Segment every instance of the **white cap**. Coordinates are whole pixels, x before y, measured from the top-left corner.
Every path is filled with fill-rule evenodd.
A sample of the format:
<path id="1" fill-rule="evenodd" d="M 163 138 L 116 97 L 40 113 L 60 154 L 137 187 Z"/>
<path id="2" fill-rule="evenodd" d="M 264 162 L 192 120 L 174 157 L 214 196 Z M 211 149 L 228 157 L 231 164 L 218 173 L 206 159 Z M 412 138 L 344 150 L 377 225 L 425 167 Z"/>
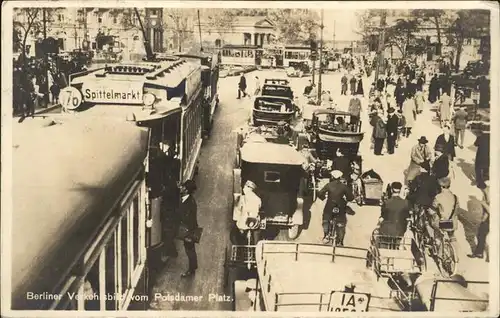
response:
<path id="1" fill-rule="evenodd" d="M 341 171 L 337 170 L 333 170 L 331 173 L 331 177 L 335 179 L 338 179 L 342 177 L 343 175 L 343 173 Z"/>

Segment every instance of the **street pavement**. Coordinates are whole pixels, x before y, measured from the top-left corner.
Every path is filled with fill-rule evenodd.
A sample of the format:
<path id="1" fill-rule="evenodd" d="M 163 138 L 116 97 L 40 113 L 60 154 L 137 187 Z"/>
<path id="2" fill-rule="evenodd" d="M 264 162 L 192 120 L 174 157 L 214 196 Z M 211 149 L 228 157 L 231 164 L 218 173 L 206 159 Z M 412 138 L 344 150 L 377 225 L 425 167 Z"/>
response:
<path id="1" fill-rule="evenodd" d="M 179 277 L 187 268 L 187 260 L 182 245 L 178 243 L 179 257 L 171 260 L 160 274 L 152 293 L 192 295 L 204 296 L 202 300 L 197 302 L 186 302 L 178 301 L 170 302 L 152 301 L 151 310 L 230 310 L 230 301 L 211 301 L 208 297 L 215 294 L 223 295 L 223 277 L 224 251 L 229 245 L 229 231 L 231 223 L 232 203 L 232 172 L 235 149 L 235 129 L 244 125 L 247 120 L 252 101 L 251 97 L 236 100 L 238 77 L 227 77 L 219 80 L 220 106 L 216 114 L 212 137 L 204 143 L 200 160 L 200 169 L 197 179 L 198 187 L 197 198 L 199 224 L 205 229 L 201 244 L 197 245 L 199 267 L 195 277 L 186 279 Z M 375 156 L 370 148 L 371 128 L 368 123 L 367 105 L 368 97 L 362 99 L 364 111 L 362 117 L 365 133 L 365 137 L 360 146 L 360 152 L 363 157 L 363 172 L 372 169 L 382 177 L 384 184 L 395 181 L 403 181 L 404 177 L 403 173 L 409 163 L 410 150 L 420 136 L 425 135 L 432 143 L 440 133 L 440 128 L 431 122 L 433 115 L 428 106 L 419 117 L 410 137 L 402 139 L 394 155 Z M 477 201 L 482 198 L 481 193 L 472 183 L 473 179 L 474 139 L 471 133 L 467 133 L 464 149 L 457 149 L 457 168 L 451 189 L 459 198 L 461 209 L 477 206 Z M 356 215 L 348 216 L 347 230 L 345 246 L 368 247 L 371 234 L 380 215 L 380 207 L 366 205 L 360 207 L 351 202 Z M 455 233 L 458 239 L 459 271 L 468 280 L 488 280 L 488 263 L 478 259 L 470 259 L 465 255 L 470 253 L 470 248 L 465 238 L 464 229 L 461 225 Z M 319 200 L 312 204 L 309 215 L 305 215 L 303 230 L 296 241 L 301 242 L 320 242 L 322 237 L 321 216 L 324 203 Z M 339 110 L 346 110 L 351 96 L 340 96 L 340 80 L 342 73 L 323 74 L 323 89 L 330 90 Z M 283 70 L 261 70 L 246 74 L 249 93 L 254 91 L 255 76 L 259 76 L 262 85 L 265 78 L 287 78 Z M 296 96 L 302 95 L 303 89 L 310 77 L 290 79 Z M 477 222 L 473 213 L 464 211 L 465 222 L 471 232 Z M 367 95 L 371 83 L 365 76 L 364 87 Z M 275 238 L 279 240 L 287 240 L 285 230 Z M 429 270 L 436 271 L 435 267 L 429 262 Z"/>

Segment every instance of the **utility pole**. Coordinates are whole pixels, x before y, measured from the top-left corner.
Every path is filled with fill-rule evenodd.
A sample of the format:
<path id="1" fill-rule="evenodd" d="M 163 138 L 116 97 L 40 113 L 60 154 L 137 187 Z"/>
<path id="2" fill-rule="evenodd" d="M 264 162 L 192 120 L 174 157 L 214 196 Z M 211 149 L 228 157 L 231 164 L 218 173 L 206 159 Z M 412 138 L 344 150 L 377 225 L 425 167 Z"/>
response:
<path id="1" fill-rule="evenodd" d="M 335 35 L 336 27 L 336 22 L 334 19 L 333 32 L 333 37 L 332 50 L 335 51 L 335 41 L 336 33 Z"/>
<path id="2" fill-rule="evenodd" d="M 201 31 L 200 13 L 200 12 L 201 11 L 197 10 L 198 24 L 199 31 L 200 45 L 200 51 L 203 52 L 202 36 Z"/>
<path id="3" fill-rule="evenodd" d="M 324 9 L 321 9 L 321 22 L 320 29 L 321 27 L 320 42 L 319 62 L 319 66 L 318 91 L 318 103 L 319 105 L 321 101 L 322 85 L 322 66 L 323 46 L 323 34 L 324 26 L 323 22 L 324 14 Z"/>
<path id="4" fill-rule="evenodd" d="M 385 40 L 385 36 L 386 20 L 387 12 L 384 10 L 382 14 L 380 23 L 381 31 L 378 50 L 378 58 L 374 82 L 377 82 L 378 78 L 379 77 L 382 65 L 384 62 Z"/>
<path id="5" fill-rule="evenodd" d="M 46 45 L 47 43 L 47 24 L 46 26 L 47 18 L 47 12 L 46 8 L 43 8 L 43 40 L 42 44 L 44 57 L 44 61 L 43 70 L 45 78 L 43 90 L 44 95 L 43 99 L 47 106 L 48 106 L 48 101 L 49 83 L 48 78 L 49 80 L 48 54 Z"/>

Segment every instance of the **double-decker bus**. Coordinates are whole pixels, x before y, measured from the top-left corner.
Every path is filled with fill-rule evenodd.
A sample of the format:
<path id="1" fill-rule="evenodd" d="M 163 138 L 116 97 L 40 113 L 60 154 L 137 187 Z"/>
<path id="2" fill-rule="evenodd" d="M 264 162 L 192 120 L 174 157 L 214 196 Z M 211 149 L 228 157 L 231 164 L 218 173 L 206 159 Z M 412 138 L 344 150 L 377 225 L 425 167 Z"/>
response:
<path id="1" fill-rule="evenodd" d="M 202 67 L 202 72 L 201 76 L 204 93 L 203 130 L 203 136 L 209 137 L 212 129 L 215 111 L 219 104 L 218 88 L 219 72 L 219 63 L 220 63 L 218 54 L 210 54 L 201 52 L 198 54 L 186 54 L 180 53 L 175 55 L 194 63 L 199 63 Z"/>
<path id="2" fill-rule="evenodd" d="M 148 168 L 148 147 L 149 131 L 126 122 L 115 123 L 111 127 L 108 121 L 95 118 L 64 117 L 54 121 L 28 120 L 13 126 L 13 174 L 12 191 L 13 197 L 11 251 L 11 309 L 16 310 L 145 310 L 148 299 L 149 269 L 148 249 L 151 245 L 151 229 L 147 222 L 152 218 L 148 206 L 145 175 Z"/>
<path id="3" fill-rule="evenodd" d="M 166 229 L 169 225 L 166 218 L 161 216 L 160 206 L 165 215 L 172 215 L 179 203 L 178 184 L 193 178 L 196 174 L 202 139 L 204 107 L 203 101 L 205 94 L 201 79 L 202 66 L 176 57 L 171 57 L 163 61 L 120 64 L 74 74 L 70 75 L 70 85 L 61 92 L 60 99 L 64 112 L 60 116 L 102 118 L 108 120 L 109 129 L 113 129 L 115 123 L 127 122 L 138 129 L 147 128 L 150 133 L 148 154 L 149 158 L 147 184 L 149 201 L 148 205 L 152 216 L 152 239 L 151 259 L 160 259 L 165 242 L 174 239 L 165 237 Z"/>
<path id="4" fill-rule="evenodd" d="M 226 45 L 222 47 L 221 64 L 225 65 L 246 66 L 259 66 L 261 63 L 261 59 L 263 50 L 257 46 L 251 45 Z"/>

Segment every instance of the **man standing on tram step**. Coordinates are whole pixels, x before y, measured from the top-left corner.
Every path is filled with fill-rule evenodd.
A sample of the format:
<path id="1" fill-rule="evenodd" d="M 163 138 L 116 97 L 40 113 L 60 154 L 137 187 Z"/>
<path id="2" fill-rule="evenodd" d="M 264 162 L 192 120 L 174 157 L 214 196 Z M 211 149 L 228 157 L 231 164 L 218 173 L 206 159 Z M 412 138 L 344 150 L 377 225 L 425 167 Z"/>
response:
<path id="1" fill-rule="evenodd" d="M 389 107 L 388 112 L 388 117 L 386 126 L 387 132 L 387 148 L 388 154 L 394 154 L 395 147 L 398 134 L 398 130 L 399 118 L 395 113 L 395 109 L 393 107 Z"/>
<path id="2" fill-rule="evenodd" d="M 391 185 L 392 196 L 381 206 L 381 215 L 379 221 L 380 228 L 379 233 L 380 235 L 391 236 L 404 236 L 407 228 L 407 219 L 410 215 L 410 206 L 409 201 L 400 197 L 400 193 L 403 185 L 399 182 L 393 182 Z M 398 245 L 400 240 L 400 238 L 390 243 Z"/>
<path id="3" fill-rule="evenodd" d="M 247 85 L 245 77 L 243 73 L 240 78 L 239 84 L 238 87 L 238 95 L 237 99 L 240 99 L 241 97 L 241 93 L 243 93 L 243 97 L 246 97 L 248 94 L 246 92 Z"/>
<path id="4" fill-rule="evenodd" d="M 181 223 L 181 225 L 185 226 L 189 232 L 195 231 L 198 227 L 197 216 L 197 205 L 193 195 L 197 188 L 195 182 L 192 180 L 188 180 L 181 186 L 181 203 L 179 208 L 179 212 Z M 198 267 L 197 256 L 195 248 L 195 242 L 190 239 L 189 234 L 184 240 L 185 251 L 188 259 L 188 270 L 180 276 L 185 277 L 189 277 L 194 275 Z"/>
<path id="5" fill-rule="evenodd" d="M 325 185 L 318 193 L 318 198 L 324 200 L 327 193 L 327 201 L 323 209 L 322 222 L 323 231 L 324 231 L 323 243 L 328 243 L 327 237 L 329 233 L 330 221 L 334 218 L 336 218 L 337 232 L 336 245 L 343 246 L 343 241 L 345 236 L 347 219 L 346 217 L 347 203 L 353 200 L 354 196 L 351 188 L 340 181 L 340 179 L 344 174 L 338 170 L 331 171 L 331 177 L 332 181 Z M 334 208 L 338 208 L 338 212 L 334 215 Z"/>

